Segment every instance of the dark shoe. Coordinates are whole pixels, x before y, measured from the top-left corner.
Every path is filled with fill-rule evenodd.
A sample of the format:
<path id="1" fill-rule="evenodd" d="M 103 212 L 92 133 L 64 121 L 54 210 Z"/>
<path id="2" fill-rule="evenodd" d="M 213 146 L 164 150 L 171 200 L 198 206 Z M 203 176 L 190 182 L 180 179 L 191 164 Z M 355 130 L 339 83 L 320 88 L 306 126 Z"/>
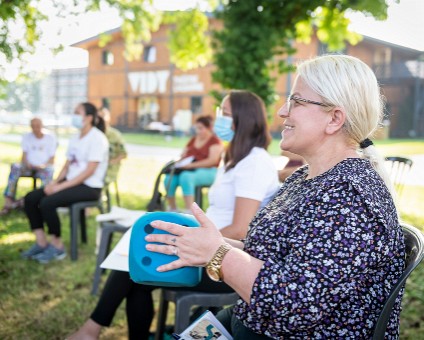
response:
<path id="1" fill-rule="evenodd" d="M 45 264 L 50 262 L 54 260 L 62 260 L 66 257 L 66 253 L 64 249 L 59 249 L 50 244 L 44 249 L 45 250 L 32 258 L 40 263 Z"/>
<path id="2" fill-rule="evenodd" d="M 35 243 L 32 247 L 25 251 L 21 253 L 21 256 L 26 259 L 32 259 L 36 256 L 42 253 L 46 250 L 48 246 L 46 247 L 42 247 L 36 243 Z"/>

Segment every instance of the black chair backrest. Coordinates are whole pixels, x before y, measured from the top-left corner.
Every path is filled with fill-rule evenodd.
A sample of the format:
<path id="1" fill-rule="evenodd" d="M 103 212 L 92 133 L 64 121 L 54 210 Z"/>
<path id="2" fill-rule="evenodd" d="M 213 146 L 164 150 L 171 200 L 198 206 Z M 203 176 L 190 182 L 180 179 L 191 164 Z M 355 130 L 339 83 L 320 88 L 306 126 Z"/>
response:
<path id="1" fill-rule="evenodd" d="M 174 168 L 175 161 L 172 160 L 165 164 L 165 165 L 161 170 L 157 177 L 155 182 L 154 189 L 151 200 L 149 202 L 146 209 L 148 212 L 159 211 L 164 211 L 165 209 L 165 203 L 166 193 L 164 194 L 160 192 L 160 185 L 162 181 L 162 177 L 164 174 L 171 173 Z"/>
<path id="2" fill-rule="evenodd" d="M 373 336 L 373 340 L 377 340 L 384 339 L 387 326 L 392 310 L 393 306 L 400 291 L 404 285 L 408 277 L 411 273 L 419 264 L 424 257 L 424 235 L 416 228 L 406 224 L 402 223 L 402 228 L 405 239 L 405 244 L 406 260 L 405 269 L 403 273 L 396 284 L 392 289 L 384 305 L 376 324 Z"/>
<path id="3" fill-rule="evenodd" d="M 400 197 L 402 193 L 404 184 L 403 183 L 403 178 L 406 173 L 410 170 L 413 164 L 412 160 L 408 158 L 395 156 L 391 156 L 384 158 L 391 163 L 389 173 L 395 187 L 397 191 L 398 196 Z"/>

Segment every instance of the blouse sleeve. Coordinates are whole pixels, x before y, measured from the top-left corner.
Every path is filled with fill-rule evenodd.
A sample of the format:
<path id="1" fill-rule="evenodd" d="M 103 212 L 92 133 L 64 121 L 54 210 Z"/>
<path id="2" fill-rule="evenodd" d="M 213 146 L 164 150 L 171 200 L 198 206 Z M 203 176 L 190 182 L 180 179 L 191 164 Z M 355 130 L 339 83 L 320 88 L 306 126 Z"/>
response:
<path id="1" fill-rule="evenodd" d="M 266 328 L 275 334 L 305 330 L 314 326 L 342 300 L 357 288 L 357 283 L 368 267 L 373 266 L 381 259 L 381 255 L 387 251 L 384 238 L 384 227 L 368 212 L 363 200 L 353 188 L 346 184 L 328 190 L 319 197 L 309 198 L 302 208 L 289 217 L 290 239 L 285 250 L 281 249 L 281 256 L 262 259 L 265 261 L 254 283 L 248 311 L 259 320 L 266 320 Z M 275 246 L 280 247 L 277 240 Z"/>

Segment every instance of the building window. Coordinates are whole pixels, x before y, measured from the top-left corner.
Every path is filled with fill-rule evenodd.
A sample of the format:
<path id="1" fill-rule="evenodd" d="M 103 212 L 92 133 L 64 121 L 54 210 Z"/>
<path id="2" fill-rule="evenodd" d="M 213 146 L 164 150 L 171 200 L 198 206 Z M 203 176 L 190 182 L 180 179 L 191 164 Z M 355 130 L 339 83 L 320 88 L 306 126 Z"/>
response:
<path id="1" fill-rule="evenodd" d="M 102 53 L 102 64 L 105 65 L 113 65 L 114 63 L 114 57 L 113 53 L 107 50 L 104 50 Z"/>
<path id="2" fill-rule="evenodd" d="M 192 98 L 191 96 L 191 101 L 190 108 L 192 113 L 195 114 L 201 114 L 202 112 L 202 97 L 198 96 L 193 96 Z"/>
<path id="3" fill-rule="evenodd" d="M 144 47 L 143 59 L 145 62 L 152 63 L 156 62 L 156 47 L 154 46 L 149 45 Z"/>
<path id="4" fill-rule="evenodd" d="M 102 106 L 100 107 L 110 109 L 110 99 L 108 98 L 102 98 Z"/>

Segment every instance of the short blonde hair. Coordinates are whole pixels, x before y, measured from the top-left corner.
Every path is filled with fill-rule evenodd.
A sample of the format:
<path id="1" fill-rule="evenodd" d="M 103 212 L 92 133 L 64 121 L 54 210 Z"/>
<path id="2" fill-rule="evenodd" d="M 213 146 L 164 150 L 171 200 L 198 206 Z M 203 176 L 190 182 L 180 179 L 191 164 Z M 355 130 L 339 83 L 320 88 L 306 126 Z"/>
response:
<path id="1" fill-rule="evenodd" d="M 346 112 L 346 121 L 344 125 L 344 130 L 350 140 L 359 150 L 359 143 L 373 135 L 383 118 L 384 102 L 377 79 L 371 68 L 358 58 L 345 55 L 324 55 L 306 61 L 300 64 L 297 69 L 298 76 L 315 92 L 321 97 L 323 102 L 333 107 L 340 107 Z M 383 179 L 393 195 L 392 185 L 388 174 L 384 167 L 384 161 L 373 145 L 361 150 L 364 157 L 370 159 L 373 166 Z"/>
<path id="2" fill-rule="evenodd" d="M 357 58 L 345 55 L 324 55 L 307 61 L 299 65 L 297 71 L 302 80 L 315 92 L 322 97 L 323 101 L 334 106 L 342 107 L 346 113 L 346 118 L 345 129 L 349 137 L 358 144 L 365 139 L 371 136 L 377 128 L 383 117 L 384 100 L 380 93 L 380 88 L 376 78 L 370 67 Z"/>

